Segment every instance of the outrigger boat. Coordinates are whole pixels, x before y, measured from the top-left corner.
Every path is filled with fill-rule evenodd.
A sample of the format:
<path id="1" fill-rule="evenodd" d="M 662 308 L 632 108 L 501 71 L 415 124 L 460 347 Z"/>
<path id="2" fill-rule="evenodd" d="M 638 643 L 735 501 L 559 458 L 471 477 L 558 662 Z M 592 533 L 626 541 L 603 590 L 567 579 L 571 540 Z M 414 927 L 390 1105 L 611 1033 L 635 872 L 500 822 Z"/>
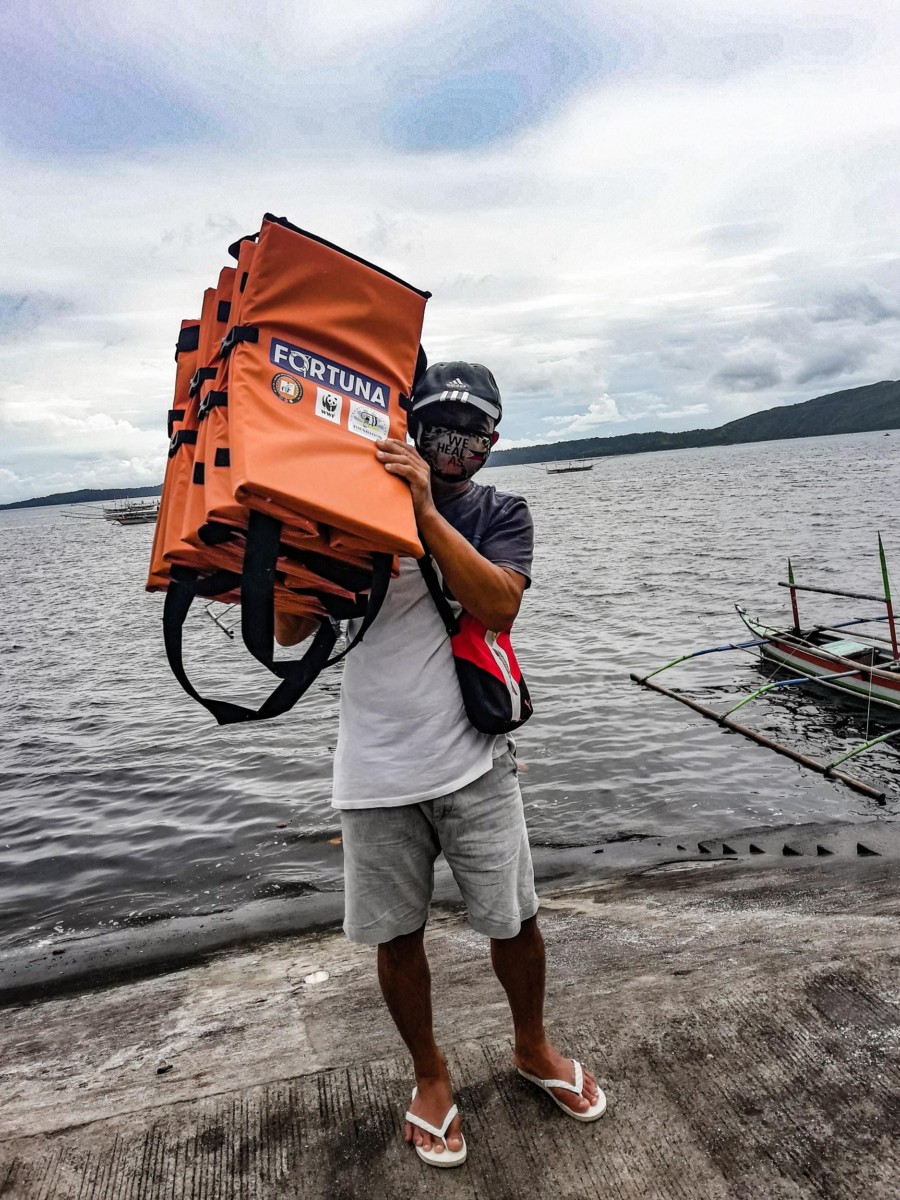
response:
<path id="1" fill-rule="evenodd" d="M 592 470 L 594 464 L 592 460 L 577 460 L 563 461 L 555 463 L 545 464 L 545 473 L 565 473 Z"/>
<path id="2" fill-rule="evenodd" d="M 84 506 L 89 511 L 67 512 L 62 515 L 71 518 L 89 520 L 100 520 L 125 526 L 155 523 L 158 516 L 160 503 L 159 496 L 150 498 L 120 501 L 108 506 L 100 508 L 96 506 Z"/>
<path id="3" fill-rule="evenodd" d="M 107 521 L 121 525 L 130 525 L 154 523 L 158 516 L 160 501 L 158 496 L 144 500 L 126 500 L 103 508 L 103 517 Z"/>
<path id="4" fill-rule="evenodd" d="M 734 720 L 732 714 L 759 697 L 777 689 L 815 683 L 879 708 L 900 709 L 900 653 L 889 578 L 881 535 L 877 537 L 883 585 L 883 596 L 796 583 L 789 559 L 787 580 L 778 584 L 790 590 L 793 626 L 785 630 L 775 629 L 749 617 L 741 605 L 734 606 L 747 628 L 754 636 L 752 640 L 710 647 L 683 654 L 646 675 L 631 674 L 632 680 L 684 704 L 708 718 L 822 774 L 836 779 L 883 804 L 886 798 L 885 793 L 836 768 L 840 765 L 876 745 L 900 735 L 900 726 L 871 739 L 825 765 L 783 745 Z M 678 664 L 703 655 L 728 651 L 758 649 L 762 660 L 792 677 L 772 679 L 720 714 L 683 693 L 677 692 L 651 681 L 653 677 Z M 883 603 L 887 613 L 877 617 L 857 617 L 828 626 L 801 627 L 797 595 L 801 591 Z M 887 621 L 890 638 L 860 632 L 849 638 L 842 633 L 846 628 Z"/>

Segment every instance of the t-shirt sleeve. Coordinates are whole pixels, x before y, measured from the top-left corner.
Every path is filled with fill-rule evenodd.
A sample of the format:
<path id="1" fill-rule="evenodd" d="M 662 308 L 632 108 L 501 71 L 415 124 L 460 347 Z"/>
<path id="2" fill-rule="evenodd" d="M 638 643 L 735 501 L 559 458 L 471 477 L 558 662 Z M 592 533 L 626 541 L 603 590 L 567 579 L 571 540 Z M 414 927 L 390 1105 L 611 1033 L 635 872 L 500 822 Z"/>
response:
<path id="1" fill-rule="evenodd" d="M 534 541 L 534 528 L 530 511 L 524 497 L 510 497 L 493 513 L 477 548 L 482 555 L 495 565 L 510 568 L 524 575 L 530 584 L 531 579 Z"/>

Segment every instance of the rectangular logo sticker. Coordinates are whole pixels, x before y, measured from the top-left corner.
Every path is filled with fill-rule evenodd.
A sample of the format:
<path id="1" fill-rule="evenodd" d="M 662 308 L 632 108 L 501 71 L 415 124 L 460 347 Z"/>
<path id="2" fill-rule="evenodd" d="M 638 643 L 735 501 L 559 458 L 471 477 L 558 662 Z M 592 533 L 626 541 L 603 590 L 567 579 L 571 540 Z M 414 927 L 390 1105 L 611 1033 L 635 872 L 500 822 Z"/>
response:
<path id="1" fill-rule="evenodd" d="M 389 421 L 386 415 L 375 411 L 363 404 L 350 399 L 349 404 L 348 429 L 354 433 L 374 441 L 383 440 L 389 436 Z"/>
<path id="2" fill-rule="evenodd" d="M 270 362 L 280 369 L 342 393 L 347 396 L 383 411 L 387 411 L 390 395 L 390 386 L 340 363 L 318 355 L 278 338 L 272 338 L 270 346 Z"/>
<path id="3" fill-rule="evenodd" d="M 340 394 L 318 386 L 314 411 L 316 415 L 337 424 L 341 424 L 341 416 L 344 397 Z"/>

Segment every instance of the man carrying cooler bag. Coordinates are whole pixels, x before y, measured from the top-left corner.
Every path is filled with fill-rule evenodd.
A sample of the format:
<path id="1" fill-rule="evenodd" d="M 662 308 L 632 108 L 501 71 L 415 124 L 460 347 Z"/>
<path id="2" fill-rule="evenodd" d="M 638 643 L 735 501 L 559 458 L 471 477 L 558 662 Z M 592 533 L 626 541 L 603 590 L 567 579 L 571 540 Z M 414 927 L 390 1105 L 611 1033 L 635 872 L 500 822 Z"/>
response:
<path id="1" fill-rule="evenodd" d="M 447 623 L 435 603 L 435 584 L 413 559 L 402 559 L 377 621 L 346 662 L 342 684 L 339 737 L 335 756 L 333 806 L 341 811 L 345 868 L 345 931 L 349 939 L 378 947 L 378 977 L 388 1009 L 413 1058 L 415 1084 L 404 1133 L 424 1161 L 443 1168 L 461 1164 L 467 1155 L 447 1066 L 433 1036 L 430 976 L 423 942 L 437 857 L 443 851 L 466 903 L 471 927 L 491 938 L 492 965 L 509 999 L 515 1030 L 515 1064 L 522 1075 L 544 1089 L 565 1113 L 583 1122 L 597 1119 L 607 1104 L 594 1078 L 548 1043 L 543 1026 L 545 957 L 536 915 L 538 904 L 512 740 L 474 727 L 464 672 L 458 674 Z M 502 412 L 500 394 L 492 374 L 478 363 L 434 363 L 421 377 L 412 398 L 409 427 L 415 446 L 392 438 L 375 444 L 378 461 L 409 484 L 420 535 L 448 593 L 479 627 L 497 633 L 511 629 L 530 579 L 534 529 L 525 499 L 471 481 L 487 459 Z M 305 635 L 304 621 L 282 614 L 277 622 L 278 641 L 289 645 Z M 507 677 L 518 704 L 521 681 L 510 677 L 504 665 L 500 678 Z M 505 726 L 520 724 L 530 712 L 530 703 Z"/>

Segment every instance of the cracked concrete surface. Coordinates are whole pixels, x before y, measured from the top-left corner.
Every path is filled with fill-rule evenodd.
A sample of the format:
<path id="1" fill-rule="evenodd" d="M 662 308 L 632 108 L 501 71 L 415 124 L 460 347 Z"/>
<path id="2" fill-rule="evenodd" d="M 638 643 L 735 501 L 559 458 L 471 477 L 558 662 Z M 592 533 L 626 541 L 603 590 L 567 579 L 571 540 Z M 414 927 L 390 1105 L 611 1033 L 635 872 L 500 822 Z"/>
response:
<path id="1" fill-rule="evenodd" d="M 674 863 L 557 892 L 544 900 L 541 919 L 549 956 L 548 1011 L 553 1035 L 597 1073 L 611 1106 L 596 1126 L 572 1122 L 512 1071 L 509 1018 L 503 993 L 490 971 L 487 945 L 455 914 L 438 914 L 428 929 L 438 1034 L 450 1062 L 470 1149 L 469 1162 L 456 1172 L 438 1172 L 423 1165 L 402 1141 L 402 1118 L 411 1087 L 408 1061 L 377 993 L 373 953 L 330 932 L 256 943 L 154 978 L 0 1008 L 0 1196 L 7 1200 L 217 1200 L 234 1197 L 397 1197 L 439 1194 L 483 1198 L 545 1195 L 698 1198 L 897 1200 L 900 1162 L 900 905 L 892 859 L 862 858 L 754 870 L 739 862 Z"/>

